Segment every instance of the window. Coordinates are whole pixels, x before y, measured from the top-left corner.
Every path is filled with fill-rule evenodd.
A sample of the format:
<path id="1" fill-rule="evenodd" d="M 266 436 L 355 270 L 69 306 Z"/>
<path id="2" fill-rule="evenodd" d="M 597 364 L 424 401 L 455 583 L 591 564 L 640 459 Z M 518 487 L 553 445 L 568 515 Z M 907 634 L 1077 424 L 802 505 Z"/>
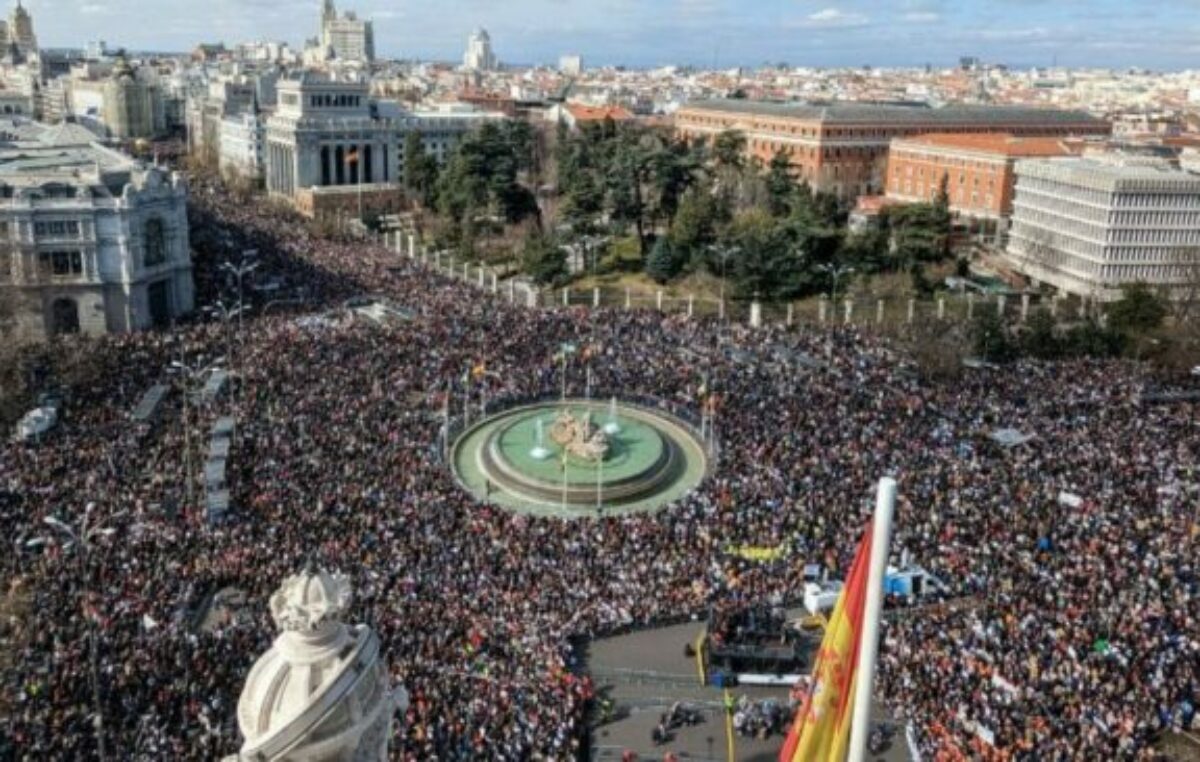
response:
<path id="1" fill-rule="evenodd" d="M 43 275 L 51 275 L 58 277 L 83 274 L 82 253 L 78 251 L 54 251 L 52 252 L 44 252 L 39 254 L 39 269 Z"/>
<path id="2" fill-rule="evenodd" d="M 43 221 L 35 222 L 34 229 L 35 237 L 56 237 L 60 238 L 64 237 L 77 238 L 79 235 L 79 222 L 72 220 L 56 220 L 52 221 Z"/>
<path id="3" fill-rule="evenodd" d="M 0 248 L 0 284 L 12 282 L 13 255 L 11 251 L 6 248 Z"/>
<path id="4" fill-rule="evenodd" d="M 155 216 L 146 222 L 144 228 L 144 267 L 153 267 L 164 263 L 167 259 L 165 230 L 162 220 Z"/>

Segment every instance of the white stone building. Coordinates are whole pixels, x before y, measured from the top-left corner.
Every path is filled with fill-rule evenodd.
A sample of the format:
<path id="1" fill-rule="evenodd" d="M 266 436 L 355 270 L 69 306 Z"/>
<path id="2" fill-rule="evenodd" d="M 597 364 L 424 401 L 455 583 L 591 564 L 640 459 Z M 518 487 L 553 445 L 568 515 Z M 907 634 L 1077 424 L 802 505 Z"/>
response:
<path id="1" fill-rule="evenodd" d="M 218 154 L 220 171 L 226 174 L 233 174 L 252 179 L 260 178 L 264 170 L 264 154 L 266 138 L 266 125 L 264 117 L 259 113 L 253 111 L 223 118 L 221 122 Z"/>
<path id="2" fill-rule="evenodd" d="M 1037 282 L 1046 283 L 1068 293 L 1108 302 L 1120 297 L 1120 285 L 1139 281 L 1169 289 L 1188 277 L 1189 264 L 1200 251 L 1200 175 L 1177 169 L 1160 159 L 1112 154 L 1059 159 L 1019 161 L 1016 165 L 1016 184 L 1012 224 L 1006 258 L 1015 268 Z"/>
<path id="3" fill-rule="evenodd" d="M 404 141 L 411 130 L 420 131 L 425 151 L 444 162 L 463 136 L 487 121 L 505 120 L 504 114 L 477 111 L 469 107 L 448 105 L 442 108 L 410 111 L 391 101 L 372 101 L 367 83 L 355 77 L 338 78 L 307 71 L 299 77 L 278 83 L 278 109 L 267 122 L 264 165 L 269 193 L 295 199 L 301 194 L 339 188 L 346 193 L 357 194 L 364 185 L 371 192 L 398 191 L 403 174 Z"/>
<path id="4" fill-rule="evenodd" d="M 375 59 L 373 22 L 358 19 L 354 12 L 346 12 L 339 17 L 333 0 L 325 0 L 321 20 L 321 47 L 327 60 L 370 64 Z"/>
<path id="5" fill-rule="evenodd" d="M 0 122 L 0 249 L 0 289 L 15 307 L 17 333 L 29 339 L 40 339 L 63 333 L 106 334 L 167 325 L 177 316 L 192 310 L 194 300 L 186 208 L 187 188 L 181 177 L 143 164 L 94 142 L 94 135 L 76 124 L 45 125 L 12 119 Z"/>
<path id="6" fill-rule="evenodd" d="M 463 68 L 468 71 L 495 71 L 498 67 L 498 62 L 492 49 L 490 36 L 484 28 L 478 28 L 469 36 L 464 58 Z"/>
<path id="7" fill-rule="evenodd" d="M 271 613 L 280 633 L 269 650 L 259 658 L 249 673 L 238 703 L 237 718 L 244 740 L 240 753 L 226 762 L 386 762 L 394 714 L 407 710 L 408 696 L 402 687 L 392 688 L 388 665 L 377 635 L 366 625 L 347 626 L 339 619 L 350 604 L 351 590 L 347 578 L 308 570 L 286 579 L 270 600 Z"/>

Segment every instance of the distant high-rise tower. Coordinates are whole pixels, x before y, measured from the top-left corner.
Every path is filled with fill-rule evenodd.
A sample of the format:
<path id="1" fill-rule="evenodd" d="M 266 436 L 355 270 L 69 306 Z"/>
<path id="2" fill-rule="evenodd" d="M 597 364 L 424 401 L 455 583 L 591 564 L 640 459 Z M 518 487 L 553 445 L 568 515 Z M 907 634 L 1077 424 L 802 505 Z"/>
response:
<path id="1" fill-rule="evenodd" d="M 0 21 L 0 46 L 5 54 L 10 54 L 15 58 L 23 59 L 37 53 L 37 43 L 33 28 L 32 18 L 19 0 L 11 14 L 7 23 Z"/>
<path id="2" fill-rule="evenodd" d="M 324 0 L 321 17 L 321 28 L 320 43 L 327 57 L 341 61 L 371 63 L 374 58 L 373 22 L 358 19 L 354 12 L 346 12 L 339 18 L 333 0 Z"/>
<path id="3" fill-rule="evenodd" d="M 490 36 L 484 28 L 478 28 L 470 35 L 464 57 L 464 69 L 471 71 L 491 71 L 497 69 L 497 60 L 492 50 Z"/>

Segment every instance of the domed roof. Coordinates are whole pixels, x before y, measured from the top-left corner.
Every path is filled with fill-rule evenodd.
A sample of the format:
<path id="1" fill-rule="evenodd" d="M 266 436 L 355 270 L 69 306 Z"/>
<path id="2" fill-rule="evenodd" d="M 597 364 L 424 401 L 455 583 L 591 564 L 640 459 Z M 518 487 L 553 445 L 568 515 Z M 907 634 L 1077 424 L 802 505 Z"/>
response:
<path id="1" fill-rule="evenodd" d="M 238 703 L 238 723 L 245 740 L 240 754 L 243 759 L 285 760 L 304 758 L 341 758 L 334 752 L 353 751 L 361 744 L 377 744 L 376 733 L 368 731 L 388 722 L 402 692 L 390 691 L 388 672 L 377 636 L 366 626 L 348 627 L 337 618 L 350 602 L 350 587 L 346 577 L 308 570 L 288 578 L 270 600 L 271 613 L 281 632 L 270 650 L 257 661 L 248 677 Z"/>

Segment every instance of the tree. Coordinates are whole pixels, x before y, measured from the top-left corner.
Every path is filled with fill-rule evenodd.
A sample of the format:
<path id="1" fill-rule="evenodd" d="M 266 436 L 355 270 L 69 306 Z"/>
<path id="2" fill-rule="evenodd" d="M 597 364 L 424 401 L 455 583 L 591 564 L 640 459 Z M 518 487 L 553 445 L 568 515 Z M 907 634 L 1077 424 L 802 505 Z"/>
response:
<path id="1" fill-rule="evenodd" d="M 678 261 L 695 268 L 703 259 L 708 249 L 716 240 L 716 226 L 720 223 L 722 215 L 716 199 L 707 189 L 693 187 L 684 194 L 669 231 L 670 243 Z"/>
<path id="2" fill-rule="evenodd" d="M 1114 330 L 1126 335 L 1144 335 L 1160 327 L 1170 311 L 1167 302 L 1152 290 L 1148 284 L 1140 282 L 1123 285 L 1121 299 L 1111 305 L 1109 312 L 1110 323 Z"/>
<path id="3" fill-rule="evenodd" d="M 660 284 L 664 284 L 671 280 L 678 272 L 676 260 L 669 239 L 665 236 L 661 236 L 656 241 L 647 259 L 645 269 L 647 275 Z"/>
<path id="4" fill-rule="evenodd" d="M 539 232 L 535 231 L 526 237 L 521 258 L 521 268 L 537 285 L 552 285 L 561 282 L 568 274 L 566 254 L 556 240 Z"/>
<path id="5" fill-rule="evenodd" d="M 1064 349 L 1063 343 L 1057 335 L 1055 320 L 1048 310 L 1043 308 L 1034 311 L 1029 317 L 1025 329 L 1020 338 L 1020 348 L 1023 353 L 1036 358 L 1046 360 L 1056 359 L 1062 356 Z"/>
<path id="6" fill-rule="evenodd" d="M 982 359 L 992 362 L 1007 362 L 1016 356 L 1016 349 L 1010 340 L 1002 320 L 994 311 L 986 310 L 976 316 L 972 325 L 972 339 L 975 352 Z"/>
<path id="7" fill-rule="evenodd" d="M 718 167 L 739 169 L 743 166 L 746 143 L 745 135 L 741 132 L 736 130 L 725 130 L 716 136 L 713 143 L 713 155 Z"/>
<path id="8" fill-rule="evenodd" d="M 770 300 L 790 299 L 801 293 L 811 276 L 804 247 L 794 241 L 787 228 L 761 208 L 742 213 L 733 221 L 726 242 L 740 249 L 738 256 L 731 260 L 733 283 L 736 295 L 742 298 L 761 297 Z"/>
<path id="9" fill-rule="evenodd" d="M 796 188 L 790 156 L 785 151 L 780 150 L 773 156 L 769 165 L 766 180 L 766 185 L 768 210 L 774 217 L 783 217 L 789 213 Z"/>
<path id="10" fill-rule="evenodd" d="M 428 206 L 433 202 L 433 195 L 437 184 L 439 169 L 436 158 L 425 152 L 421 136 L 415 129 L 406 134 L 404 146 L 404 162 L 403 183 L 406 190 L 412 197 L 420 201 L 423 205 Z"/>

